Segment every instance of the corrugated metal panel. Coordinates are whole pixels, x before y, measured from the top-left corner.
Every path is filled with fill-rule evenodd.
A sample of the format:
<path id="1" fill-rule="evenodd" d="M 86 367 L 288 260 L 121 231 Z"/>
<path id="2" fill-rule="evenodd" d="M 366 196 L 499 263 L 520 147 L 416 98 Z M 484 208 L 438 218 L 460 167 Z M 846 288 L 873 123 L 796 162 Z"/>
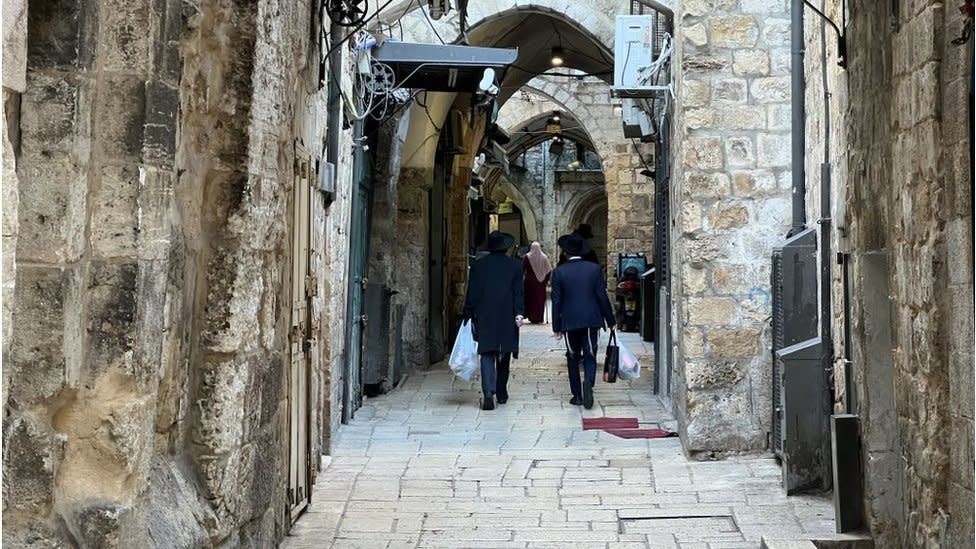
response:
<path id="1" fill-rule="evenodd" d="M 783 348 L 784 338 L 783 331 L 784 316 L 782 295 L 783 288 L 782 249 L 775 248 L 772 255 L 771 283 L 772 289 L 772 442 L 772 447 L 775 453 L 782 457 L 783 444 L 782 373 L 781 363 L 775 354 Z"/>

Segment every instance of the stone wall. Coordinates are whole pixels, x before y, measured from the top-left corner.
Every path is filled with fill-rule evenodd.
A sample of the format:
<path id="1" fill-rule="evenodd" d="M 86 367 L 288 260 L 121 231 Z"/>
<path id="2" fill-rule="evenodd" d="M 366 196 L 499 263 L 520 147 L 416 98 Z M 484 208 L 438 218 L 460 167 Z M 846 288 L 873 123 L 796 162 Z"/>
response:
<path id="1" fill-rule="evenodd" d="M 4 543 L 17 546 L 28 542 L 113 547 L 134 541 L 146 546 L 148 491 L 153 476 L 154 431 L 166 314 L 166 283 L 170 267 L 170 198 L 176 178 L 174 166 L 177 66 L 152 44 L 176 39 L 181 31 L 179 3 L 162 3 L 152 10 L 148 2 L 124 4 L 105 1 L 30 5 L 27 29 L 27 79 L 18 114 L 21 144 L 17 160 L 19 236 L 16 263 L 17 284 L 12 301 L 16 321 L 8 353 L 4 433 Z M 186 534 L 198 540 L 199 528 Z"/>
<path id="2" fill-rule="evenodd" d="M 848 164 L 847 176 L 834 183 L 845 239 L 840 243 L 850 252 L 854 286 L 851 315 L 853 370 L 858 390 L 853 401 L 862 420 L 866 496 L 865 509 L 873 535 L 882 546 L 921 547 L 967 547 L 973 545 L 973 240 L 972 181 L 969 91 L 972 80 L 972 39 L 960 47 L 950 42 L 961 35 L 966 20 L 956 6 L 935 2 L 851 5 L 849 30 L 850 54 L 847 76 L 848 105 L 830 107 L 846 133 L 850 151 L 837 150 L 835 162 Z M 889 291 L 879 296 L 873 289 L 881 277 Z M 838 321 L 835 334 L 844 328 Z"/>
<path id="3" fill-rule="evenodd" d="M 60 4 L 31 3 L 27 31 L 27 81 L 16 119 L 21 140 L 17 158 L 17 198 L 10 201 L 7 173 L 4 178 L 4 245 L 17 233 L 16 288 L 10 301 L 17 321 L 8 347 L 5 339 L 4 542 L 13 546 L 149 547 L 196 546 L 269 546 L 286 532 L 288 339 L 291 296 L 291 193 L 298 150 L 320 151 L 324 128 L 315 125 L 325 97 L 317 89 L 317 65 L 306 65 L 315 50 L 308 37 L 313 9 L 309 3 L 268 0 L 240 6 L 217 0 L 189 5 L 174 1 L 79 0 Z M 319 231 L 313 241 L 312 265 L 343 264 L 342 239 Z M 343 195 L 327 212 L 319 194 L 313 196 L 315 225 L 347 215 L 348 199 Z M 313 347 L 313 383 L 327 382 L 335 362 Z M 321 328 L 330 326 L 325 299 L 311 306 Z M 313 413 L 313 433 L 336 420 Z M 312 455 L 319 455 L 322 437 L 314 437 Z M 311 408 L 325 411 L 315 393 Z M 6 217 L 17 211 L 19 228 Z M 319 295 L 329 294 L 323 277 Z"/>
<path id="4" fill-rule="evenodd" d="M 2 109 L 0 131 L 2 142 L 2 256 L 2 293 L 3 351 L 2 360 L 6 362 L 10 359 L 9 351 L 13 333 L 12 326 L 13 301 L 16 277 L 15 265 L 18 229 L 18 177 L 16 171 L 15 148 L 19 148 L 19 100 L 26 87 L 27 27 L 27 0 L 17 0 L 5 3 L 3 14 Z M 3 402 L 6 407 L 9 382 L 6 368 L 3 375 Z"/>
<path id="5" fill-rule="evenodd" d="M 676 92 L 680 98 L 674 109 L 672 133 L 672 250 L 675 342 L 673 400 L 684 448 L 694 456 L 709 456 L 726 452 L 764 450 L 771 425 L 770 340 L 769 326 L 770 306 L 769 266 L 772 247 L 783 240 L 789 227 L 790 199 L 789 18 L 785 2 L 738 2 L 731 0 L 683 0 L 675 3 L 676 33 Z"/>

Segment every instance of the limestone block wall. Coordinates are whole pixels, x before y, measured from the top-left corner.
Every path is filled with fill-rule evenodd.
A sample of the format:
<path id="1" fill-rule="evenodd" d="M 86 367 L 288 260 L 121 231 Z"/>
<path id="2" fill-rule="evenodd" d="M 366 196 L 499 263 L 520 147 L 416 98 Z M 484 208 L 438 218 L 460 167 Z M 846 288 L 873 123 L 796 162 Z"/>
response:
<path id="1" fill-rule="evenodd" d="M 157 401 L 166 319 L 166 283 L 172 263 L 169 251 L 171 198 L 175 180 L 175 130 L 178 70 L 152 43 L 177 39 L 181 31 L 179 3 L 161 3 L 152 11 L 148 2 L 120 4 L 106 1 L 29 6 L 25 39 L 27 47 L 26 81 L 15 128 L 5 127 L 5 135 L 20 132 L 16 195 L 5 195 L 5 214 L 17 213 L 19 228 L 15 268 L 17 285 L 11 300 L 15 320 L 5 366 L 4 481 L 4 543 L 19 547 L 31 540 L 36 543 L 118 547 L 133 539 L 146 546 L 148 489 L 153 473 Z M 190 540 L 201 531 L 187 530 Z M 186 506 L 188 514 L 200 506 Z"/>
<path id="2" fill-rule="evenodd" d="M 973 544 L 973 235 L 970 88 L 972 80 L 972 39 L 958 47 L 950 42 L 960 36 L 967 18 L 952 5 L 935 2 L 860 5 L 850 13 L 850 44 L 873 44 L 873 48 L 851 47 L 847 76 L 848 106 L 830 109 L 846 130 L 849 149 L 838 151 L 836 163 L 847 163 L 849 173 L 835 185 L 835 201 L 840 202 L 855 285 L 851 316 L 853 371 L 857 385 L 856 405 L 863 422 L 866 513 L 873 536 L 881 546 L 920 547 L 967 547 Z M 888 291 L 878 296 L 871 287 L 880 284 Z M 835 333 L 844 327 L 836 322 Z"/>
<path id="3" fill-rule="evenodd" d="M 4 543 L 12 546 L 165 547 L 274 545 L 286 532 L 287 382 L 291 196 L 297 140 L 312 141 L 323 133 L 298 119 L 323 111 L 312 70 L 305 70 L 310 51 L 311 4 L 267 0 L 241 7 L 217 0 L 199 3 L 80 0 L 60 4 L 31 3 L 27 28 L 27 78 L 18 116 L 17 196 L 3 213 L 17 212 L 16 288 L 11 300 L 15 320 L 5 372 L 4 475 Z M 323 238 L 314 240 L 316 257 L 326 257 Z M 314 217 L 321 222 L 325 205 L 319 204 Z"/>
<path id="4" fill-rule="evenodd" d="M 671 141 L 672 174 L 670 196 L 672 215 L 672 288 L 675 337 L 673 401 L 685 450 L 694 456 L 766 449 L 771 420 L 769 267 L 772 247 L 783 240 L 789 227 L 790 201 L 789 18 L 785 2 L 738 2 L 731 0 L 682 0 L 675 3 L 676 35 L 676 93 Z"/>

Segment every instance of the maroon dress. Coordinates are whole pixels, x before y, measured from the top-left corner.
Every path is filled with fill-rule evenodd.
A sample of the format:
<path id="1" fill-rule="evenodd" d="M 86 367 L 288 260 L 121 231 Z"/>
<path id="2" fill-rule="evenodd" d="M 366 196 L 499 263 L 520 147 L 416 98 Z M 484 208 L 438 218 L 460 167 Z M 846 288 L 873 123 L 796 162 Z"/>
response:
<path id="1" fill-rule="evenodd" d="M 542 323 L 544 320 L 546 297 L 546 288 L 552 273 L 547 274 L 541 282 L 537 279 L 527 256 L 522 258 L 524 277 L 524 302 L 527 319 L 533 323 Z"/>

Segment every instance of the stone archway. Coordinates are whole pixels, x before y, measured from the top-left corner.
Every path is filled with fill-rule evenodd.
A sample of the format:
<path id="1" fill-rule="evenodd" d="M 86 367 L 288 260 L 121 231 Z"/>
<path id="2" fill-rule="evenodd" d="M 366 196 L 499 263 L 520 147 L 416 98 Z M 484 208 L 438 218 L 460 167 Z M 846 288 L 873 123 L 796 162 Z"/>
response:
<path id="1" fill-rule="evenodd" d="M 606 3 L 596 0 L 586 0 L 579 2 L 568 2 L 564 0 L 537 0 L 512 7 L 511 3 L 501 0 L 488 0 L 483 2 L 469 3 L 467 20 L 469 32 L 479 25 L 503 15 L 517 12 L 522 14 L 535 13 L 557 14 L 573 21 L 582 28 L 588 29 L 593 36 L 608 49 L 613 49 L 615 15 L 629 12 L 630 5 L 628 0 L 614 0 Z M 426 43 L 438 43 L 442 39 L 450 44 L 460 42 L 459 29 L 459 17 L 456 9 L 438 21 L 429 21 L 419 10 L 415 0 L 404 0 L 399 3 L 400 8 L 390 7 L 379 16 L 375 28 L 398 26 L 404 40 Z"/>
<path id="2" fill-rule="evenodd" d="M 524 228 L 527 238 L 531 241 L 539 240 L 542 229 L 541 220 L 536 216 L 535 209 L 526 196 L 519 188 L 505 177 L 499 177 L 492 185 L 492 190 L 498 190 L 505 194 L 518 208 L 522 215 Z"/>
<path id="3" fill-rule="evenodd" d="M 611 265 L 610 254 L 615 251 L 615 246 L 611 246 L 611 241 L 609 237 L 611 227 L 610 223 L 608 205 L 608 192 L 606 187 L 596 187 L 573 195 L 566 204 L 559 216 L 561 231 L 568 232 L 574 229 L 584 222 L 590 224 L 594 232 L 593 246 L 599 257 L 605 260 L 605 265 Z"/>

